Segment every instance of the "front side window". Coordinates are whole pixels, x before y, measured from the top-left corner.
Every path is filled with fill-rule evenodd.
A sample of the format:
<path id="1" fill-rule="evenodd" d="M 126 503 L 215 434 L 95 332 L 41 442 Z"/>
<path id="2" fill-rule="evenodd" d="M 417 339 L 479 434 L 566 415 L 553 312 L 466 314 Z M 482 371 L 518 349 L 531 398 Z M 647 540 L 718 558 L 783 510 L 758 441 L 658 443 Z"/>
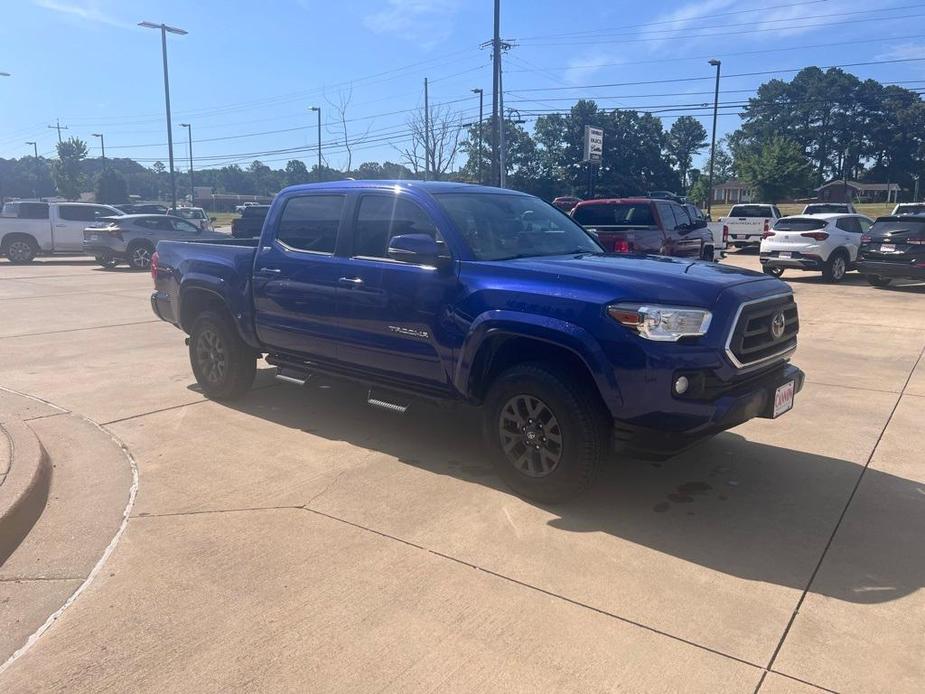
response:
<path id="1" fill-rule="evenodd" d="M 330 254 L 334 253 L 338 231 L 344 206 L 344 195 L 310 195 L 291 198 L 286 204 L 280 219 L 276 236 L 277 240 L 289 247 L 298 250 Z"/>
<path id="2" fill-rule="evenodd" d="M 182 219 L 174 219 L 169 221 L 173 229 L 180 233 L 191 234 L 199 233 L 199 227 L 189 222 Z"/>
<path id="3" fill-rule="evenodd" d="M 435 195 L 477 260 L 497 260 L 525 257 L 582 253 L 600 253 L 604 250 L 584 229 L 554 207 L 534 197 L 521 195 L 482 193 L 441 193 Z"/>
<path id="4" fill-rule="evenodd" d="M 58 209 L 60 218 L 67 221 L 94 221 L 94 216 L 91 206 L 77 205 L 60 205 Z"/>
<path id="5" fill-rule="evenodd" d="M 437 230 L 430 218 L 418 205 L 399 196 L 370 196 L 361 198 L 355 224 L 353 256 L 358 256 L 383 258 L 387 256 L 388 244 L 392 237 L 407 234 L 426 234 L 439 241 Z"/>
<path id="6" fill-rule="evenodd" d="M 854 233 L 861 233 L 861 227 L 857 219 L 852 217 L 840 218 L 836 223 L 836 227 L 841 230 Z"/>

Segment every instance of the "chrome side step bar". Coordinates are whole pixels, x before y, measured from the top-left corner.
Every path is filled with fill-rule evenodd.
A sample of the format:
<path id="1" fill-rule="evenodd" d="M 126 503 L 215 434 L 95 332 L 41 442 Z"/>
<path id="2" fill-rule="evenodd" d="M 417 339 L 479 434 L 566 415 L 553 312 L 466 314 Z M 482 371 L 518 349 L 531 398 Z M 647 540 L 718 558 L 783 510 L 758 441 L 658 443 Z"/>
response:
<path id="1" fill-rule="evenodd" d="M 303 386 L 310 380 L 312 376 L 311 372 L 306 371 L 302 372 L 282 367 L 277 367 L 276 379 L 299 386 Z"/>
<path id="2" fill-rule="evenodd" d="M 373 389 L 368 390 L 367 403 L 368 405 L 389 411 L 398 414 L 404 414 L 407 410 L 410 404 L 406 402 L 404 403 L 393 402 L 387 399 L 383 396 L 377 395 Z"/>

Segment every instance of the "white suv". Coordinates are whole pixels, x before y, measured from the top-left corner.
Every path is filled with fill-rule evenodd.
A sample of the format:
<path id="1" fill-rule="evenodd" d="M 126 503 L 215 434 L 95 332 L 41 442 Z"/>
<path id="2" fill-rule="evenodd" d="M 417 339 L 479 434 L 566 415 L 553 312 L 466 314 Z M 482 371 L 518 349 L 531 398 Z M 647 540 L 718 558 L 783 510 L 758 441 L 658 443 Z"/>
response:
<path id="1" fill-rule="evenodd" d="M 819 214 L 791 216 L 779 219 L 770 230 L 763 234 L 760 246 L 760 262 L 765 273 L 779 278 L 785 269 L 821 271 L 825 280 L 831 282 L 840 282 L 848 270 L 854 269 L 862 234 L 867 232 L 873 221 L 867 217 L 857 214 Z"/>

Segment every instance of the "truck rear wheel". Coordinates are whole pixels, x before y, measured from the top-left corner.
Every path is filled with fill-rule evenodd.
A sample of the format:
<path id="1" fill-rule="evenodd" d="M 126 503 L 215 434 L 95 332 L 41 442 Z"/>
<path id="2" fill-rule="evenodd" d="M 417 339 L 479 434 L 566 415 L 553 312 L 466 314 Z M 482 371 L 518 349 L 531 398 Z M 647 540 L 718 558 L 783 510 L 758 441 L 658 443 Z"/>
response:
<path id="1" fill-rule="evenodd" d="M 257 355 L 240 337 L 231 321 L 225 316 L 212 311 L 205 311 L 196 318 L 191 331 L 189 343 L 189 352 L 192 368 L 198 384 L 209 398 L 217 400 L 230 400 L 240 396 L 249 390 L 255 378 Z"/>
<path id="2" fill-rule="evenodd" d="M 32 262 L 37 255 L 39 250 L 38 245 L 31 236 L 20 235 L 6 241 L 4 252 L 7 256 L 10 262 L 14 264 L 27 264 Z"/>
<path id="3" fill-rule="evenodd" d="M 608 423 L 596 393 L 579 379 L 552 364 L 530 363 L 515 366 L 500 374 L 493 384 L 486 400 L 484 425 L 486 440 L 492 451 L 495 468 L 504 481 L 518 494 L 542 502 L 552 503 L 564 501 L 585 491 L 591 484 L 607 449 Z"/>

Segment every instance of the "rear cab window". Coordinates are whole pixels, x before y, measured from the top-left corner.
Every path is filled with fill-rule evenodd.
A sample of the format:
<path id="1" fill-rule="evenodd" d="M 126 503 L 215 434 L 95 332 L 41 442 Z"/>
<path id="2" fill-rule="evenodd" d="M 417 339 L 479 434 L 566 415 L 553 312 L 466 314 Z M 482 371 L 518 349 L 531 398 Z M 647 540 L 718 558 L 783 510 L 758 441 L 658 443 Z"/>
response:
<path id="1" fill-rule="evenodd" d="M 576 207 L 572 216 L 575 221 L 584 226 L 652 226 L 656 224 L 650 203 L 596 203 Z"/>
<path id="2" fill-rule="evenodd" d="M 731 208 L 728 216 L 738 218 L 769 218 L 775 216 L 771 206 L 767 205 L 736 205 Z"/>
<path id="3" fill-rule="evenodd" d="M 47 203 L 37 202 L 19 202 L 15 203 L 7 203 L 3 208 L 3 217 L 13 217 L 21 219 L 30 219 L 34 220 L 49 219 L 49 207 Z"/>
<path id="4" fill-rule="evenodd" d="M 276 231 L 275 239 L 287 248 L 299 251 L 333 255 L 335 250 L 345 202 L 345 195 L 322 194 L 293 197 L 287 201 L 279 220 Z"/>

